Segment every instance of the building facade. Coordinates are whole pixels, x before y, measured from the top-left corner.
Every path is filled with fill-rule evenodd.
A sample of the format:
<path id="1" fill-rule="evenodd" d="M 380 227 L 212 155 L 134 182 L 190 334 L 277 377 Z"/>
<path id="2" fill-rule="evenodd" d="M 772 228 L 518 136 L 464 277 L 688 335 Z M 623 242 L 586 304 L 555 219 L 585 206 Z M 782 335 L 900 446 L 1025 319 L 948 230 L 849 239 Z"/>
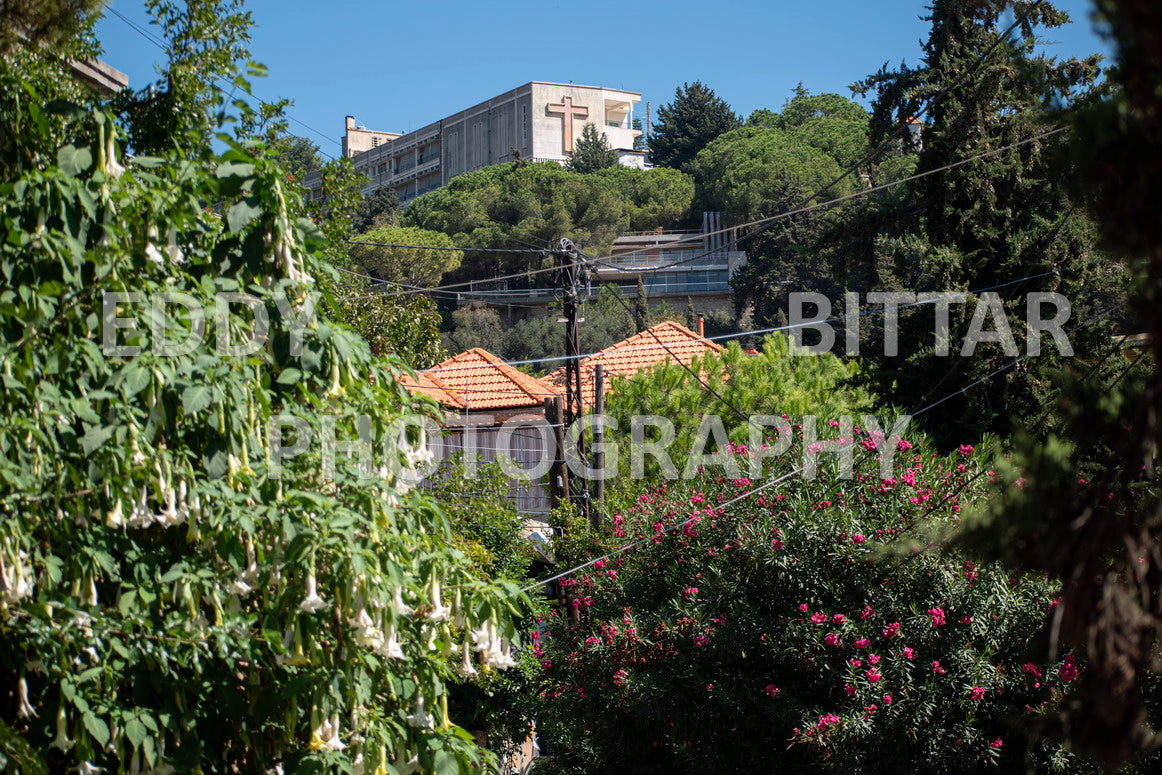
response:
<path id="1" fill-rule="evenodd" d="M 369 194 L 381 186 L 393 188 L 402 203 L 447 184 L 453 177 L 474 170 L 515 160 L 566 162 L 585 124 L 591 123 L 604 132 L 611 146 L 618 151 L 619 159 L 625 166 L 643 166 L 645 154 L 633 150 L 638 131 L 633 129 L 633 106 L 642 100 L 639 93 L 608 88 L 534 81 L 404 135 L 376 131 L 357 126 L 353 117 L 347 117 L 343 145 L 343 154 L 353 160 L 356 170 L 369 178 L 363 193 Z M 303 181 L 314 199 L 322 198 L 320 175 L 314 172 Z"/>

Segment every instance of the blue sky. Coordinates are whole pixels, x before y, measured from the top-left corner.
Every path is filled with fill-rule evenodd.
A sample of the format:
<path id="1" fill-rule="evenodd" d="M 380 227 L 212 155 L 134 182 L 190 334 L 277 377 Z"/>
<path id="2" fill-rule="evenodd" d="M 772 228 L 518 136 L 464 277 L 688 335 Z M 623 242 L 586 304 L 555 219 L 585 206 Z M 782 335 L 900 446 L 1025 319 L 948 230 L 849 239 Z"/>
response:
<path id="1" fill-rule="evenodd" d="M 444 3 L 252 0 L 247 4 L 254 18 L 252 57 L 269 68 L 269 76 L 254 83 L 254 93 L 267 100 L 283 97 L 295 100 L 289 114 L 327 137 L 322 137 L 292 122 L 291 131 L 311 137 L 327 154 L 338 154 L 344 115 L 351 114 L 368 127 L 390 131 L 412 130 L 533 79 L 624 88 L 644 94 L 637 115 L 643 116 L 647 99 L 655 107 L 670 100 L 681 82 L 703 80 L 745 116 L 757 107 L 779 108 L 798 81 L 814 92 L 832 91 L 848 95 L 847 85 L 888 63 L 917 62 L 926 32 L 925 3 L 908 0 L 835 0 L 750 2 L 671 0 L 664 2 L 525 2 L 448 0 Z M 151 82 L 163 52 L 111 13 L 98 24 L 107 62 L 129 74 L 135 87 Z M 1091 0 L 1057 0 L 1056 5 L 1071 14 L 1073 24 L 1046 34 L 1046 52 L 1061 57 L 1109 52 L 1090 22 Z M 113 0 L 108 4 L 140 24 L 148 21 L 141 0 Z"/>

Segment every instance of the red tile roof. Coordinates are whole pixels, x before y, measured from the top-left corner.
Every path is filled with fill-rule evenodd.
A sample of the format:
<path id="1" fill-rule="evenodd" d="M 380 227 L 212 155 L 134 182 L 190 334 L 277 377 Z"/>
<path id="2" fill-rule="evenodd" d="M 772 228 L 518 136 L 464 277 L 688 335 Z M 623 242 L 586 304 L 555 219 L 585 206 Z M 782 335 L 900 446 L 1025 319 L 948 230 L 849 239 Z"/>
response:
<path id="1" fill-rule="evenodd" d="M 398 377 L 399 382 L 405 386 L 411 393 L 426 395 L 444 406 L 457 409 L 465 409 L 465 404 L 463 398 L 435 377 L 422 373 L 418 373 L 415 379 L 403 374 Z"/>
<path id="2" fill-rule="evenodd" d="M 545 397 L 560 395 L 556 389 L 508 365 L 500 358 L 481 348 L 473 348 L 452 357 L 419 374 L 419 384 L 411 385 L 405 384 L 412 392 L 423 393 L 452 408 L 472 410 L 488 410 L 543 406 Z"/>
<path id="3" fill-rule="evenodd" d="M 581 361 L 582 398 L 586 406 L 592 406 L 594 399 L 594 371 L 597 364 L 603 364 L 605 376 L 604 392 L 609 393 L 615 375 L 629 376 L 663 362 L 689 364 L 694 357 L 701 356 L 707 352 L 723 352 L 725 348 L 672 321 L 665 321 L 613 345 Z M 562 367 L 543 378 L 543 382 L 564 393 L 566 368 Z"/>

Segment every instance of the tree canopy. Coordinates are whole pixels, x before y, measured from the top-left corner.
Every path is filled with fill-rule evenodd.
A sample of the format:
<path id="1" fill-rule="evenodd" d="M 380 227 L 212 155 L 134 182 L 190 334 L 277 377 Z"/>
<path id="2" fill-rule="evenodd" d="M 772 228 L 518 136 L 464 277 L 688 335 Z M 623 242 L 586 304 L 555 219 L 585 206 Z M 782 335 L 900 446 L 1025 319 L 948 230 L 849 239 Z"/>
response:
<path id="1" fill-rule="evenodd" d="M 676 88 L 673 102 L 658 107 L 657 122 L 652 128 L 649 144 L 650 159 L 657 166 L 686 170 L 697 154 L 718 136 L 740 126 L 740 120 L 727 103 L 715 94 L 713 90 L 699 81 Z"/>
<path id="2" fill-rule="evenodd" d="M 439 284 L 444 275 L 457 269 L 463 258 L 463 251 L 456 250 L 451 238 L 442 233 L 413 227 L 389 227 L 376 228 L 355 237 L 350 246 L 351 267 L 358 271 L 372 276 L 381 282 L 409 287 L 431 287 Z M 403 245 L 415 247 L 384 247 L 384 245 Z M 425 247 L 442 248 L 438 250 L 426 250 Z M 381 243 L 379 245 L 358 243 Z"/>

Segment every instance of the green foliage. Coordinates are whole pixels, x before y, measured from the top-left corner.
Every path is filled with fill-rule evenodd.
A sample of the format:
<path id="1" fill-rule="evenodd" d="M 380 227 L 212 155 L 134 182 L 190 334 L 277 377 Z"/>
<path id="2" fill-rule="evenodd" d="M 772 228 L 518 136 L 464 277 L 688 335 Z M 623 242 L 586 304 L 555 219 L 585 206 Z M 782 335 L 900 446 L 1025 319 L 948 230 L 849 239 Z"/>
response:
<path id="1" fill-rule="evenodd" d="M 261 145 L 229 142 L 221 155 L 212 153 L 205 121 L 220 112 L 210 83 L 244 37 L 243 19 L 220 19 L 224 39 L 202 39 L 219 4 L 197 4 L 182 21 L 168 4 L 158 12 L 176 50 L 169 94 L 185 109 L 159 124 L 151 114 L 130 112 L 128 128 L 105 109 L 50 102 L 19 70 L 4 69 L 0 94 L 26 93 L 1 115 L 0 137 L 21 131 L 21 151 L 6 158 L 0 192 L 0 287 L 0 405 L 0 563 L 3 567 L 0 677 L 29 703 L 0 730 L 6 757 L 24 759 L 25 745 L 6 740 L 10 728 L 56 772 L 71 770 L 293 771 L 350 772 L 355 765 L 453 771 L 489 763 L 467 734 L 446 718 L 446 684 L 455 679 L 448 658 L 472 629 L 494 622 L 498 637 L 514 638 L 519 592 L 511 583 L 482 581 L 451 542 L 450 524 L 430 498 L 408 488 L 415 455 L 390 444 L 387 422 L 422 408 L 396 382 L 403 367 L 396 358 L 375 358 L 359 336 L 333 321 L 331 300 L 311 293 L 340 243 L 310 221 L 299 195 Z M 254 311 L 235 303 L 214 317 L 218 293 L 251 293 L 271 320 L 267 345 L 241 357 L 217 349 L 215 332 L 241 344 L 255 329 Z M 270 422 L 296 416 L 311 433 L 303 453 L 276 466 Z M 147 300 L 161 292 L 179 293 L 206 310 L 211 334 L 198 338 L 196 318 L 153 312 Z M 371 442 L 369 471 L 351 454 L 325 461 L 318 441 L 329 426 L 340 440 L 364 437 Z M 120 355 L 100 347 L 101 330 L 143 350 L 137 355 Z M 186 352 L 163 354 L 149 347 L 162 335 L 177 341 L 199 339 Z M 102 305 L 104 292 L 141 293 L 144 300 Z M 307 316 L 302 326 L 280 312 L 279 299 Z M 118 143 L 133 136 L 139 154 L 127 159 Z M 130 327 L 110 331 L 112 313 Z M 441 593 L 458 599 L 452 610 L 442 604 Z"/>
<path id="2" fill-rule="evenodd" d="M 442 345 L 439 328 L 443 320 L 434 301 L 426 296 L 391 296 L 384 294 L 382 286 L 356 280 L 337 292 L 339 305 L 339 318 L 366 340 L 375 355 L 392 354 L 412 369 L 430 368 L 448 355 Z"/>
<path id="3" fill-rule="evenodd" d="M 457 269 L 460 265 L 464 255 L 462 251 L 450 249 L 455 247 L 451 239 L 445 234 L 412 227 L 379 227 L 358 235 L 353 241 L 399 245 L 418 246 L 413 248 L 395 248 L 361 244 L 350 245 L 351 264 L 354 269 L 384 282 L 409 287 L 431 287 L 439 284 L 444 275 Z M 447 249 L 441 250 L 426 250 L 419 246 L 428 246 Z"/>
<path id="4" fill-rule="evenodd" d="M 167 58 L 160 81 L 135 91 L 127 90 L 118 97 L 115 103 L 128 119 L 125 126 L 127 142 L 135 154 L 166 156 L 176 151 L 190 157 L 205 153 L 214 135 L 227 121 L 229 98 L 222 85 L 231 85 L 242 73 L 238 64 L 247 60 L 251 15 L 244 10 L 243 0 L 147 0 L 146 8 L 165 41 Z M 239 97 L 232 103 L 235 113 L 244 117 L 254 115 L 249 104 Z M 248 62 L 250 76 L 263 73 L 260 66 Z M 245 125 L 242 134 L 247 135 L 253 127 Z"/>
<path id="5" fill-rule="evenodd" d="M 294 135 L 282 135 L 272 145 L 272 150 L 277 156 L 280 163 L 297 181 L 305 178 L 309 173 L 317 171 L 322 167 L 323 161 L 318 144 L 307 138 Z"/>
<path id="6" fill-rule="evenodd" d="M 86 32 L 102 4 L 99 0 L 5 0 L 0 12 L 0 54 L 7 56 L 30 43 L 50 49 L 59 55 L 65 53 L 60 47 L 71 48 L 82 33 Z"/>
<path id="7" fill-rule="evenodd" d="M 458 246 L 523 249 L 556 244 L 561 237 L 571 238 L 579 247 L 595 255 L 607 253 L 615 238 L 632 226 L 639 229 L 670 225 L 687 217 L 694 191 L 689 179 L 672 171 L 611 168 L 591 174 L 574 173 L 555 163 L 512 163 L 491 166 L 455 177 L 449 184 L 414 200 L 405 211 L 404 224 L 444 233 Z M 456 281 L 485 278 L 551 265 L 549 258 L 531 258 L 528 254 L 470 254 L 459 272 L 449 278 Z M 510 280 L 510 287 L 519 287 L 519 282 Z"/>
<path id="8" fill-rule="evenodd" d="M 496 309 L 480 302 L 473 302 L 455 309 L 451 314 L 451 327 L 449 332 L 445 334 L 445 346 L 449 351 L 458 352 L 474 348 L 480 348 L 494 354 L 501 353 L 503 334 L 499 314 Z"/>
<path id="9" fill-rule="evenodd" d="M 896 550 L 911 525 L 939 500 L 952 496 L 934 520 L 953 522 L 955 509 L 980 500 L 988 487 L 971 481 L 984 461 L 971 449 L 947 459 L 934 456 L 914 438 L 915 448 L 897 453 L 893 475 L 881 481 L 869 462 L 853 480 L 840 480 L 829 465 L 815 483 L 796 476 L 767 491 L 745 496 L 752 484 L 712 465 L 698 479 L 656 486 L 611 502 L 613 535 L 573 534 L 556 549 L 571 566 L 599 557 L 613 547 L 640 540 L 642 546 L 600 561 L 562 581 L 566 613 L 550 616 L 540 646 L 544 700 L 538 717 L 555 750 L 549 769 L 558 772 L 876 772 L 885 770 L 917 772 L 1094 772 L 1094 767 L 1056 747 L 1037 743 L 1012 726 L 1013 718 L 1035 719 L 1048 707 L 1067 700 L 1075 669 L 1040 643 L 1037 630 L 1053 598 L 1051 585 L 953 554 Z M 806 443 L 798 434 L 791 452 L 776 459 L 770 476 L 789 471 Z M 746 471 L 749 450 L 738 449 L 727 457 Z"/>
<path id="10" fill-rule="evenodd" d="M 353 230 L 357 233 L 363 233 L 377 226 L 399 226 L 402 208 L 394 188 L 386 186 L 379 186 L 370 194 L 364 197 L 353 219 Z"/>
<path id="11" fill-rule="evenodd" d="M 657 166 L 685 170 L 703 148 L 720 135 L 739 127 L 741 123 L 728 104 L 701 82 L 696 81 L 692 84 L 687 83 L 675 90 L 674 101 L 658 108 L 658 122 L 652 129 L 649 147 L 651 161 Z"/>
<path id="12" fill-rule="evenodd" d="M 629 207 L 629 229 L 639 231 L 679 226 L 689 218 L 694 197 L 694 181 L 690 176 L 675 169 L 661 168 L 646 170 L 628 167 L 617 166 L 601 170 L 596 175 L 597 179 L 607 182 L 626 199 Z"/>
<path id="13" fill-rule="evenodd" d="M 870 400 L 863 391 L 848 384 L 858 372 L 858 366 L 828 354 L 806 357 L 793 355 L 786 337 L 772 334 L 764 339 L 758 356 L 748 356 L 734 341 L 722 354 L 710 354 L 693 360 L 689 371 L 678 364 L 664 363 L 628 378 L 614 377 L 612 393 L 607 397 L 606 414 L 618 422 L 618 430 L 607 433 L 607 440 L 619 442 L 623 454 L 618 467 L 623 474 L 629 469 L 628 451 L 631 443 L 631 418 L 635 415 L 653 415 L 673 420 L 676 431 L 668 450 L 678 473 L 682 473 L 699 432 L 703 413 L 720 415 L 728 438 L 735 443 L 746 443 L 757 429 L 730 409 L 733 405 L 749 415 L 815 415 L 824 420 L 867 409 Z M 648 474 L 659 471 L 651 457 L 646 459 Z M 702 383 L 722 397 L 717 399 Z"/>
<path id="14" fill-rule="evenodd" d="M 1158 314 L 1162 273 L 1162 232 L 1156 212 L 1141 197 L 1154 188 L 1162 163 L 1162 147 L 1156 130 L 1162 107 L 1156 85 L 1162 62 L 1157 41 L 1162 33 L 1162 11 L 1157 4 L 1127 0 L 1102 0 L 1097 6 L 1116 46 L 1115 65 L 1103 94 L 1087 101 L 1068 118 L 1072 129 L 1052 170 L 1056 183 L 1071 192 L 1073 203 L 1092 217 L 1103 244 L 1126 261 L 1135 279 L 1127 296 L 1138 326 L 1150 336 L 1146 351 L 1126 350 L 1105 355 L 1058 377 L 1055 401 L 1026 424 L 1009 459 L 998 462 L 998 471 L 1016 486 L 970 516 L 955 542 L 1014 568 L 1048 573 L 1059 586 L 1062 603 L 1051 623 L 1062 644 L 1085 653 L 1089 661 L 1076 700 L 1062 709 L 1047 726 L 1079 749 L 1092 752 L 1109 772 L 1136 758 L 1127 771 L 1148 773 L 1158 769 L 1157 732 L 1161 725 L 1157 658 L 1162 609 L 1159 600 L 1158 372 L 1162 322 Z"/>
<path id="15" fill-rule="evenodd" d="M 709 144 L 690 165 L 697 186 L 699 202 L 704 209 L 727 211 L 749 219 L 779 212 L 807 198 L 839 176 L 841 170 L 836 161 L 826 153 L 804 142 L 800 137 L 781 130 L 744 127 L 722 135 Z M 828 192 L 838 196 L 850 192 L 854 184 L 850 178 Z"/>
<path id="16" fill-rule="evenodd" d="M 619 165 L 616 151 L 610 146 L 605 133 L 598 133 L 596 126 L 591 123 L 586 123 L 583 128 L 580 136 L 574 144 L 574 148 L 567 163 L 567 167 L 570 171 L 578 173 L 590 173 Z"/>

